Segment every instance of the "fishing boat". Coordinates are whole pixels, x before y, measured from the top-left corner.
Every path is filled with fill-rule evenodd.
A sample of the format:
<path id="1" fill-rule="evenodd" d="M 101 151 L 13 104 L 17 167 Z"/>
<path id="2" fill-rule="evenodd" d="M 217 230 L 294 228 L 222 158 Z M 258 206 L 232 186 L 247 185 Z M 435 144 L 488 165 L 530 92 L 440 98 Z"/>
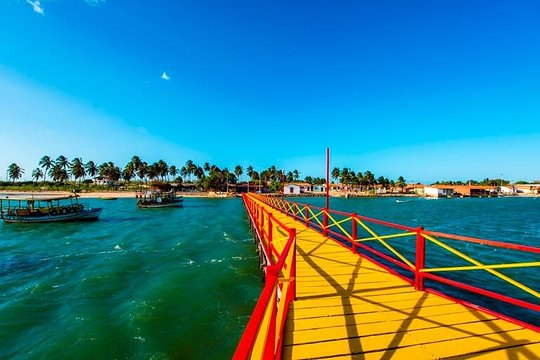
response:
<path id="1" fill-rule="evenodd" d="M 147 191 L 136 194 L 137 202 L 137 206 L 140 208 L 154 208 L 177 207 L 183 207 L 183 199 L 181 196 L 177 196 L 175 191 L 171 190 L 166 192 L 164 192 L 157 190 L 152 191 L 148 190 Z"/>
<path id="2" fill-rule="evenodd" d="M 97 220 L 103 208 L 92 208 L 78 202 L 78 197 L 75 195 L 69 195 L 29 196 L 23 196 L 10 196 L 0 199 L 0 218 L 6 223 L 38 223 L 59 222 L 92 220 Z"/>

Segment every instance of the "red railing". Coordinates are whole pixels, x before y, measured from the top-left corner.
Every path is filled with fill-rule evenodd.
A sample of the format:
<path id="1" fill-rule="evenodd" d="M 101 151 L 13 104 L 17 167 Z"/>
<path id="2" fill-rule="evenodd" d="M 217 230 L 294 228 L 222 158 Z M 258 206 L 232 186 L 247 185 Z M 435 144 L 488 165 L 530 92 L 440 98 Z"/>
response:
<path id="1" fill-rule="evenodd" d="M 232 359 L 279 359 L 281 355 L 282 336 L 289 304 L 296 296 L 296 231 L 284 225 L 253 198 L 244 194 L 243 200 L 266 263 L 265 272 L 265 285 Z"/>
<path id="2" fill-rule="evenodd" d="M 536 247 L 488 240 L 425 230 L 421 227 L 414 228 L 368 217 L 309 205 L 286 201 L 281 198 L 256 195 L 257 199 L 314 229 L 367 258 L 410 283 L 418 290 L 424 290 L 426 280 L 431 280 L 428 290 L 443 295 L 434 284 L 443 284 L 454 288 L 540 313 L 540 291 L 537 277 L 533 275 L 527 278 L 520 272 L 515 272 L 515 269 L 540 268 L 540 248 Z M 489 309 L 482 307 L 483 310 L 540 332 L 539 327 Z M 482 275 L 467 277 L 456 275 L 466 271 L 482 270 L 486 276 Z M 451 297 L 456 301 L 470 305 L 470 301 L 452 293 Z M 519 252 L 518 256 L 509 257 L 501 252 Z M 467 254 L 472 252 L 477 258 L 480 254 L 484 260 L 480 261 Z M 509 258 L 520 259 L 519 262 L 508 263 Z M 500 271 L 513 272 L 513 277 Z M 426 257 L 426 250 L 430 249 L 430 256 Z M 398 238 L 401 242 L 392 242 Z M 520 281 L 515 279 L 520 276 Z"/>

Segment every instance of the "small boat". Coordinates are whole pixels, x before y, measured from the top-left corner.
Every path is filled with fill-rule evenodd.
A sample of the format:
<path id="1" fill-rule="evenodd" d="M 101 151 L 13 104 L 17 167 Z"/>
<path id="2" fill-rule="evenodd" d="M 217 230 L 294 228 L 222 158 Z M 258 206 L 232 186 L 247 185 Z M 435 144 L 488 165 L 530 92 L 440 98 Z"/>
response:
<path id="1" fill-rule="evenodd" d="M 117 197 L 100 197 L 101 200 L 116 200 L 119 198 Z"/>
<path id="2" fill-rule="evenodd" d="M 155 190 L 153 191 L 147 191 L 140 193 L 136 193 L 137 203 L 137 207 L 142 208 L 154 208 L 177 207 L 183 207 L 183 199 L 181 196 L 177 196 L 175 191 L 171 191 L 163 192 L 159 190 Z"/>
<path id="3" fill-rule="evenodd" d="M 97 220 L 103 208 L 91 208 L 83 204 L 79 203 L 76 195 L 49 195 L 47 196 L 15 196 L 2 198 L 0 202 L 0 218 L 6 223 L 37 223 L 60 222 L 74 221 Z"/>

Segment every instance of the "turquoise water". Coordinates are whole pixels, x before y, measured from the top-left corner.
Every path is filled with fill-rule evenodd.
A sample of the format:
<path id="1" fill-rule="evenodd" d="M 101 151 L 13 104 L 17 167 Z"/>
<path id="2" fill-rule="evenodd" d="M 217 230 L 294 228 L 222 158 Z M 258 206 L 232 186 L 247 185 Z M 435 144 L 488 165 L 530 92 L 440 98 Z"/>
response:
<path id="1" fill-rule="evenodd" d="M 2 358 L 155 359 L 203 359 L 230 358 L 246 324 L 262 287 L 261 276 L 241 199 L 188 199 L 181 209 L 136 209 L 134 199 L 119 199 L 115 201 L 87 200 L 90 205 L 104 207 L 100 220 L 88 223 L 26 225 L 0 224 L 0 352 Z M 447 199 L 435 200 L 414 199 L 410 202 L 398 203 L 392 198 L 369 199 L 331 199 L 333 208 L 414 226 L 424 226 L 428 229 L 540 246 L 540 201 L 533 198 Z M 527 276 L 532 287 L 538 288 L 538 269 L 532 269 Z M 324 204 L 324 199 L 300 199 L 300 201 Z M 539 314 L 524 314 L 533 318 Z"/>
<path id="2" fill-rule="evenodd" d="M 210 359 L 231 357 L 258 296 L 262 285 L 258 264 L 242 203 L 238 200 L 185 199 L 185 207 L 178 209 L 136 209 L 134 199 L 120 199 L 113 201 L 92 199 L 82 202 L 105 207 L 99 221 L 86 223 L 48 224 L 0 224 L 0 352 L 2 358 L 157 359 L 179 358 L 186 359 Z"/>

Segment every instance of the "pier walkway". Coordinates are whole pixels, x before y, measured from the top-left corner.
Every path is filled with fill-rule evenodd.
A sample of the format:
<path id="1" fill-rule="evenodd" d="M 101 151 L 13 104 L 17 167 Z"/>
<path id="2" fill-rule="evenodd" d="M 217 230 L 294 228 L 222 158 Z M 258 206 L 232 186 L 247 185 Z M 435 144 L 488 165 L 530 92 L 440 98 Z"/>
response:
<path id="1" fill-rule="evenodd" d="M 324 220 L 315 212 L 305 208 L 286 212 L 276 210 L 284 204 L 272 204 L 260 197 L 250 196 L 244 198 L 254 231 L 259 239 L 259 249 L 267 263 L 267 282 L 274 282 L 273 291 L 266 286 L 235 354 L 235 358 L 334 359 L 348 358 L 369 359 L 442 359 L 446 358 L 483 359 L 540 359 L 540 333 L 537 328 L 523 323 L 501 319 L 492 312 L 479 311 L 433 292 L 415 290 L 409 281 L 358 254 L 355 247 L 351 249 L 321 233 L 328 229 L 328 215 Z M 352 236 L 356 230 L 354 225 L 350 234 L 343 227 L 340 232 Z M 317 220 L 319 225 L 310 226 L 310 221 Z M 382 238 L 371 231 L 373 237 Z"/>

